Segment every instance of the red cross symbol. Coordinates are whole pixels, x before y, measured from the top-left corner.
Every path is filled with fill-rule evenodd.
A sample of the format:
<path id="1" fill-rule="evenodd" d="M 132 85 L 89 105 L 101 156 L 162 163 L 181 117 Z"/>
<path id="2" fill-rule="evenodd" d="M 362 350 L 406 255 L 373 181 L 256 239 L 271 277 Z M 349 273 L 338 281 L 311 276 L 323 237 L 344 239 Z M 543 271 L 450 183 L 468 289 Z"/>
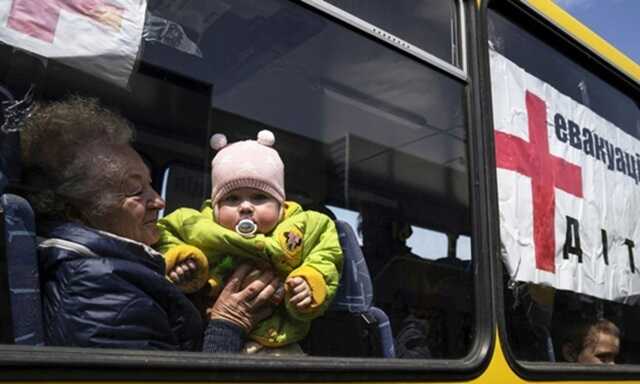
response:
<path id="1" fill-rule="evenodd" d="M 526 106 L 528 115 L 529 143 L 518 137 L 498 131 L 495 134 L 496 162 L 497 167 L 515 171 L 531 178 L 532 189 L 534 238 L 536 268 L 554 273 L 555 269 L 554 255 L 555 251 L 555 193 L 554 188 L 558 188 L 577 197 L 582 198 L 582 187 L 581 168 L 551 154 L 549 150 L 546 105 L 542 99 L 527 91 L 526 96 Z"/>
<path id="2" fill-rule="evenodd" d="M 122 8 L 109 4 L 104 0 L 13 0 L 10 13 L 7 24 L 10 28 L 28 35 L 50 43 L 53 41 L 61 10 L 63 10 L 83 15 L 103 24 L 111 26 L 119 30 L 124 10 Z"/>

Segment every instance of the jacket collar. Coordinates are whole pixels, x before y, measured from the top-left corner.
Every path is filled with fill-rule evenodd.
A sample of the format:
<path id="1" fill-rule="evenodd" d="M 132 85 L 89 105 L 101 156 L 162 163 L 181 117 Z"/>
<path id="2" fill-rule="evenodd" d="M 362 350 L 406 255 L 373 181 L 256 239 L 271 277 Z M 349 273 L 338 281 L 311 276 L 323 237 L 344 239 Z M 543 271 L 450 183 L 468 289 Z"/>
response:
<path id="1" fill-rule="evenodd" d="M 63 242 L 69 242 L 77 244 L 88 249 L 91 252 L 73 252 L 77 254 L 83 253 L 85 257 L 92 253 L 100 257 L 124 259 L 144 264 L 160 273 L 164 274 L 164 260 L 160 253 L 156 252 L 150 247 L 139 242 L 124 238 L 108 232 L 96 230 L 80 224 L 69 222 L 63 223 L 52 223 L 45 225 L 44 232 L 45 237 L 49 239 L 42 243 L 55 246 L 55 239 L 59 239 Z"/>
<path id="2" fill-rule="evenodd" d="M 292 201 L 286 201 L 285 200 L 284 205 L 285 210 L 283 219 L 281 221 L 289 218 L 303 211 L 302 207 L 297 203 Z"/>

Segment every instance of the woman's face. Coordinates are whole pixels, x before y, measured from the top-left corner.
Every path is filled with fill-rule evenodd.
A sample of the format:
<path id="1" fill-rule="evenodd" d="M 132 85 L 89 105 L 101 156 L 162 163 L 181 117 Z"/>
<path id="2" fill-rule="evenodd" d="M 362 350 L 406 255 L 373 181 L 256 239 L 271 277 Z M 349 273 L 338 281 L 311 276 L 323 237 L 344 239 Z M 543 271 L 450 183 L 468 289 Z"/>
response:
<path id="1" fill-rule="evenodd" d="M 165 207 L 165 202 L 151 186 L 151 177 L 147 167 L 139 155 L 129 145 L 115 148 L 113 155 L 122 157 L 127 165 L 122 172 L 121 182 L 116 185 L 123 197 L 112 211 L 101 217 L 92 220 L 92 224 L 97 228 L 133 240 L 149 245 L 156 243 L 159 239 L 159 231 L 156 225 L 158 211 Z"/>

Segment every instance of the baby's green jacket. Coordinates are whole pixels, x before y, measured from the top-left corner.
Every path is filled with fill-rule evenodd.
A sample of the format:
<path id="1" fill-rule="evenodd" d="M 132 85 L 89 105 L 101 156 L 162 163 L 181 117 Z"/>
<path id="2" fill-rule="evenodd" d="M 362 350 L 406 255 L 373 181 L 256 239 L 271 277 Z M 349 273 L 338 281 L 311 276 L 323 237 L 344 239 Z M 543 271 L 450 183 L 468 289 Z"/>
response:
<path id="1" fill-rule="evenodd" d="M 269 263 L 283 281 L 290 277 L 302 276 L 310 286 L 313 300 L 311 307 L 302 312 L 289 304 L 289 293 L 285 295 L 284 304 L 279 306 L 270 317 L 259 323 L 249 336 L 264 346 L 277 347 L 300 341 L 308 332 L 311 320 L 321 315 L 329 305 L 337 290 L 342 268 L 342 252 L 334 223 L 328 216 L 314 211 L 305 211 L 296 202 L 284 202 L 284 217 L 270 234 L 258 234 L 252 238 L 245 238 L 213 221 L 213 211 L 208 199 L 200 211 L 188 208 L 180 208 L 157 222 L 162 234 L 160 240 L 154 247 L 164 254 L 168 272 L 178 262 L 195 256 L 185 244 L 195 247 L 204 253 L 205 263 L 208 267 L 209 282 L 215 287 L 221 287 L 232 270 L 244 260 Z M 207 283 L 207 278 L 199 280 L 193 290 L 203 287 Z"/>

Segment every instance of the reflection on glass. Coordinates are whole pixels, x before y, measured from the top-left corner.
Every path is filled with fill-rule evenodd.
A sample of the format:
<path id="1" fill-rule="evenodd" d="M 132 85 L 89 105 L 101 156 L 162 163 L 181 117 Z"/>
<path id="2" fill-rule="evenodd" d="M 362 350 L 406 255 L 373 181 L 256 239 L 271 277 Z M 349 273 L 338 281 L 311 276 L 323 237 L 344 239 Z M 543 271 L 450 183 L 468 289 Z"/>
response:
<path id="1" fill-rule="evenodd" d="M 359 245 L 362 246 L 363 242 L 362 235 L 359 229 L 359 219 L 360 217 L 358 212 L 353 211 L 334 206 L 328 205 L 327 208 L 336 216 L 336 220 L 341 220 L 347 222 L 351 227 L 354 231 L 358 240 Z"/>
<path id="2" fill-rule="evenodd" d="M 471 237 L 462 235 L 458 237 L 456 247 L 456 257 L 461 260 L 471 260 Z"/>
<path id="3" fill-rule="evenodd" d="M 447 256 L 448 248 L 448 239 L 446 234 L 444 233 L 414 226 L 411 226 L 412 233 L 406 242 L 407 246 L 411 248 L 411 252 L 415 255 L 425 259 L 438 259 Z"/>

